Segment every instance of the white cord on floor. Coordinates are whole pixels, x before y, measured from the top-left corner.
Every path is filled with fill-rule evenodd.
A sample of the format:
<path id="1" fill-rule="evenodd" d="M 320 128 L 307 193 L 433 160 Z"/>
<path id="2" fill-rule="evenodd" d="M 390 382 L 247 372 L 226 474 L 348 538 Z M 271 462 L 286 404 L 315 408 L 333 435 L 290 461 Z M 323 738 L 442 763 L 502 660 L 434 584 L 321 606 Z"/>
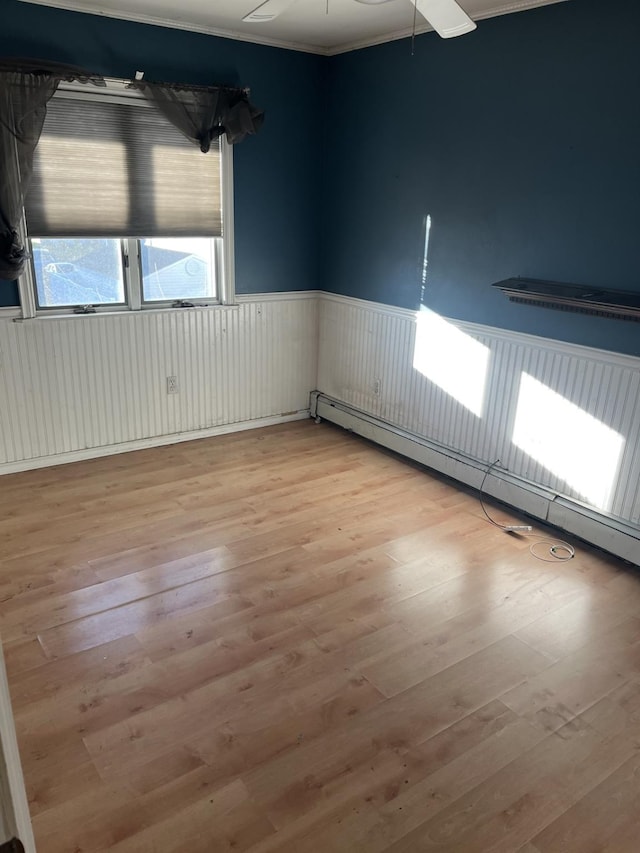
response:
<path id="1" fill-rule="evenodd" d="M 563 562 L 571 560 L 575 555 L 575 549 L 567 542 L 560 540 L 557 541 L 545 539 L 541 539 L 531 544 L 529 550 L 532 556 L 539 560 L 547 562 Z M 485 472 L 479 491 L 479 501 L 484 514 L 489 522 L 506 532 L 518 532 L 518 535 L 527 535 L 515 530 L 513 525 L 505 525 L 498 522 L 490 516 L 483 502 L 483 491 L 486 480 L 493 468 L 500 463 L 499 459 L 489 465 Z M 549 551 L 550 557 L 539 556 L 535 549 L 541 545 L 550 545 Z"/>
<path id="2" fill-rule="evenodd" d="M 538 559 L 547 562 L 562 562 L 570 560 L 575 556 L 575 550 L 570 544 L 563 541 L 554 542 L 553 540 L 540 540 L 531 544 L 529 550 L 532 555 Z M 541 556 L 534 551 L 539 545 L 551 545 L 549 552 L 551 558 Z M 561 556 L 557 552 L 565 552 L 565 556 Z"/>

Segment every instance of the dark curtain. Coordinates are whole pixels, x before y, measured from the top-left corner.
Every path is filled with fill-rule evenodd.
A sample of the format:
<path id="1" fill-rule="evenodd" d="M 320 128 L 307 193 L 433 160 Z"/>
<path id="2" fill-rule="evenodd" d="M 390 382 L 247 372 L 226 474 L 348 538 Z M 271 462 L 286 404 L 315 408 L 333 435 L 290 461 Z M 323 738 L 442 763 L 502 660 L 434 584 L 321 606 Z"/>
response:
<path id="1" fill-rule="evenodd" d="M 204 153 L 208 152 L 212 141 L 224 134 L 231 145 L 241 141 L 248 135 L 256 133 L 262 125 L 265 113 L 250 103 L 245 90 L 222 87 L 191 87 L 142 81 L 134 81 L 129 86 L 142 92 L 146 98 L 158 108 L 167 119 L 191 141 L 197 144 Z"/>
<path id="2" fill-rule="evenodd" d="M 46 107 L 61 81 L 77 81 L 105 86 L 104 79 L 75 67 L 29 60 L 0 60 L 0 279 L 14 280 L 22 274 L 29 255 L 19 236 L 19 226 L 32 172 L 34 153 L 41 134 L 46 115 Z M 234 144 L 257 132 L 263 123 L 264 113 L 250 103 L 245 90 L 222 87 L 194 87 L 134 81 L 130 86 L 141 91 L 148 100 L 156 105 L 163 115 L 189 139 L 199 145 L 203 152 L 207 152 L 212 141 L 225 133 L 229 143 Z"/>
<path id="3" fill-rule="evenodd" d="M 18 72 L 0 72 L 0 278 L 14 280 L 22 273 L 28 256 L 18 234 L 18 229 L 22 215 L 25 194 L 32 170 L 34 152 L 41 133 L 46 113 L 46 105 L 59 84 L 51 76 Z"/>
<path id="4" fill-rule="evenodd" d="M 81 70 L 52 63 L 13 60 L 0 62 L 0 279 L 14 280 L 22 274 L 28 257 L 27 249 L 22 243 L 18 232 L 25 198 L 32 171 L 34 153 L 41 134 L 46 114 L 46 106 L 62 80 L 76 80 L 104 85 L 104 81 Z"/>

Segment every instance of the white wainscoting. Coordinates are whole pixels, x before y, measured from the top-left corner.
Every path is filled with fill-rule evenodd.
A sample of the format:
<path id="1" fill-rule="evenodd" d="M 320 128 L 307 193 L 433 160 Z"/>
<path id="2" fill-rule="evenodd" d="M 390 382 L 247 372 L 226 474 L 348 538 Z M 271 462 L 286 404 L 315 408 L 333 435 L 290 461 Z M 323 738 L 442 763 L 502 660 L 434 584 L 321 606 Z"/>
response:
<path id="1" fill-rule="evenodd" d="M 414 366 L 416 342 L 424 332 L 414 312 L 329 294 L 291 292 L 240 297 L 238 307 L 112 314 L 16 322 L 8 312 L 0 312 L 0 473 L 258 426 L 306 415 L 313 388 L 360 411 L 462 455 L 481 466 L 498 459 L 509 474 L 640 529 L 640 359 L 466 323 L 440 320 L 446 337 Z M 580 448 L 586 471 L 602 462 L 608 431 L 622 439 L 622 452 L 601 492 L 590 500 L 569 480 L 515 444 L 513 440 L 523 373 L 573 407 L 573 413 L 586 413 L 585 428 L 571 431 L 571 449 Z M 487 362 L 482 390 L 463 404 L 447 391 L 448 371 L 435 374 L 442 387 L 428 377 L 431 363 L 458 364 L 452 375 L 454 387 L 468 364 L 480 378 L 475 346 Z M 553 397 L 543 418 L 561 438 L 565 425 L 555 412 Z M 178 376 L 179 394 L 166 394 L 166 376 Z M 555 500 L 558 514 L 565 504 Z"/>
<path id="2" fill-rule="evenodd" d="M 320 303 L 320 336 L 318 387 L 322 393 L 384 422 L 453 450 L 485 465 L 497 459 L 511 474 L 637 527 L 640 539 L 640 359 L 468 323 L 437 319 L 421 327 L 421 319 L 413 312 L 369 302 L 325 294 Z M 534 445 L 539 434 L 566 448 L 562 459 L 546 460 L 544 444 Z M 514 426 L 530 433 L 532 456 L 514 443 Z M 534 410 L 524 422 L 522 395 L 532 388 L 542 395 L 529 400 Z M 431 349 L 419 338 L 436 330 L 439 344 Z M 462 381 L 466 367 L 472 380 L 466 390 Z M 583 465 L 574 464 L 578 452 Z M 417 339 L 419 358 L 415 367 Z M 445 391 L 448 376 L 452 386 Z M 591 473 L 600 471 L 594 482 Z"/>
<path id="3" fill-rule="evenodd" d="M 316 292 L 240 296 L 238 306 L 44 318 L 15 323 L 11 317 L 0 317 L 0 473 L 67 461 L 304 416 L 317 375 L 318 327 L 318 301 Z M 179 394 L 167 395 L 166 377 L 178 376 Z"/>

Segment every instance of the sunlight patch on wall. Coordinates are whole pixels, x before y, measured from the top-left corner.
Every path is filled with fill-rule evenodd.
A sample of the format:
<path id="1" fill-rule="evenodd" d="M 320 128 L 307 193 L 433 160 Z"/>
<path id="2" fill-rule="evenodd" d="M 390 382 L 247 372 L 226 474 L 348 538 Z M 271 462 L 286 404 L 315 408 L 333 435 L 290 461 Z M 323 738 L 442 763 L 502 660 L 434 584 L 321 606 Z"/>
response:
<path id="1" fill-rule="evenodd" d="M 482 417 L 490 351 L 488 347 L 428 309 L 424 309 L 416 313 L 416 332 L 413 363 L 415 369 L 478 417 Z"/>
<path id="2" fill-rule="evenodd" d="M 581 495 L 583 499 L 596 508 L 608 510 L 611 505 L 625 439 L 604 423 L 527 373 L 522 373 L 513 436 L 514 444 Z"/>
<path id="3" fill-rule="evenodd" d="M 424 221 L 424 247 L 422 264 L 421 283 L 421 305 L 424 305 L 426 293 L 426 289 L 428 270 L 429 246 L 430 237 L 432 222 L 430 215 L 426 215 Z"/>

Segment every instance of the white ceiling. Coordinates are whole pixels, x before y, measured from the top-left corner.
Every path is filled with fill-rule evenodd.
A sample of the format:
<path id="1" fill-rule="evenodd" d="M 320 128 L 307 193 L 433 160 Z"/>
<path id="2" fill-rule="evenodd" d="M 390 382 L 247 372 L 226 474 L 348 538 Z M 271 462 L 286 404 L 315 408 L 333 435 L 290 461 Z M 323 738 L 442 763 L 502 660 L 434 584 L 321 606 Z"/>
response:
<path id="1" fill-rule="evenodd" d="M 108 0 L 22 0 L 27 2 L 190 30 L 242 40 L 329 55 L 357 48 L 405 37 L 413 31 L 414 7 L 410 0 L 396 0 L 378 5 L 364 5 L 354 0 L 328 0 L 328 15 L 327 0 L 295 0 L 290 7 L 273 21 L 265 23 L 243 23 L 242 18 L 258 6 L 262 0 L 178 0 Z M 457 0 L 467 13 L 476 20 L 564 1 L 555 0 Z M 431 29 L 425 20 L 418 14 L 416 32 L 424 32 Z M 473 38 L 472 33 L 461 38 Z"/>

